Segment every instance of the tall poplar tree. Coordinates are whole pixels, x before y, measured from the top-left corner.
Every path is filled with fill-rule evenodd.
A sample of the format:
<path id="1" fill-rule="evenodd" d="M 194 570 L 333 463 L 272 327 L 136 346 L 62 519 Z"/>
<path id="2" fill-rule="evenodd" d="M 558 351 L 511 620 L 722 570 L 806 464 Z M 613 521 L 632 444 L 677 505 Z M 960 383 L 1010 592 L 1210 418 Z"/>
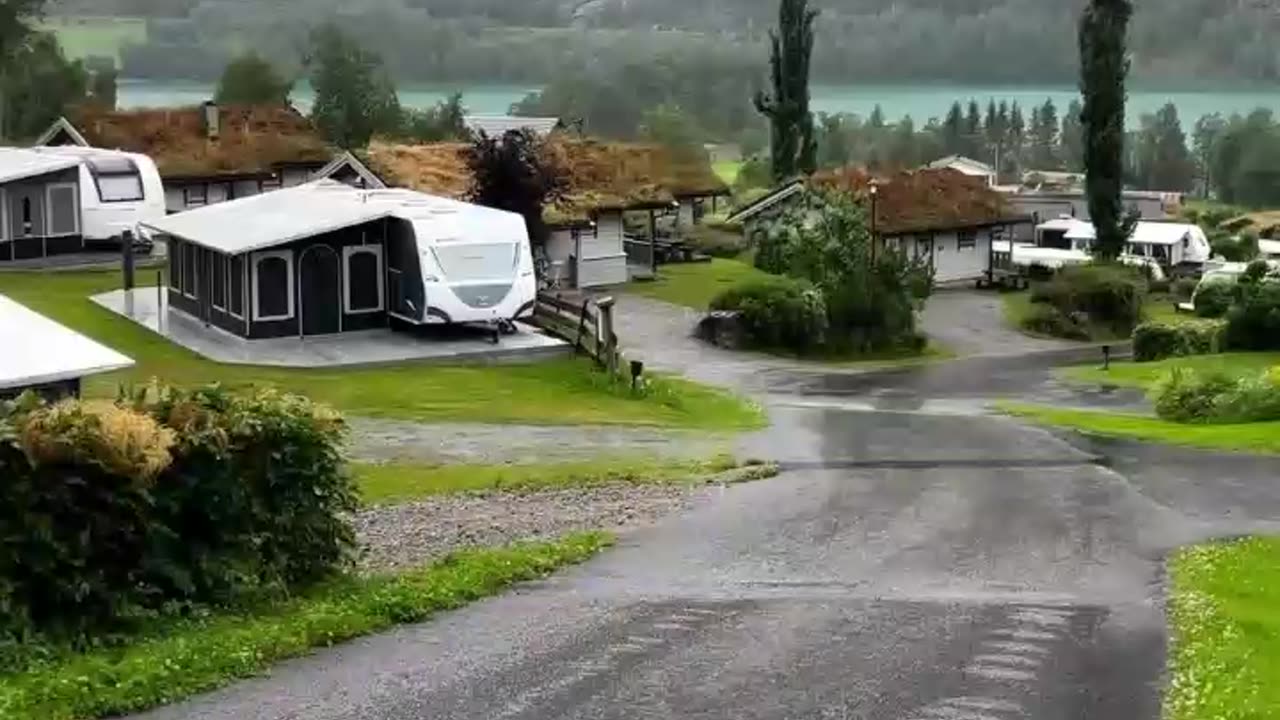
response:
<path id="1" fill-rule="evenodd" d="M 1113 260 L 1119 257 L 1134 226 L 1134 219 L 1123 216 L 1122 191 L 1124 163 L 1126 84 L 1130 63 L 1127 53 L 1127 29 L 1133 10 L 1129 0 L 1091 0 L 1082 15 L 1079 30 L 1079 42 L 1081 73 L 1081 89 L 1084 102 L 1081 117 L 1084 136 L 1084 160 L 1088 206 L 1097 236 L 1096 256 L 1104 260 Z"/>
<path id="2" fill-rule="evenodd" d="M 809 9 L 807 0 L 780 0 L 778 29 L 770 31 L 772 94 L 758 93 L 754 100 L 755 108 L 771 121 L 771 148 L 772 170 L 775 180 L 784 181 L 798 174 L 815 172 L 817 165 L 817 142 L 812 114 L 809 109 L 809 87 L 810 65 L 814 41 L 813 24 L 818 11 Z"/>

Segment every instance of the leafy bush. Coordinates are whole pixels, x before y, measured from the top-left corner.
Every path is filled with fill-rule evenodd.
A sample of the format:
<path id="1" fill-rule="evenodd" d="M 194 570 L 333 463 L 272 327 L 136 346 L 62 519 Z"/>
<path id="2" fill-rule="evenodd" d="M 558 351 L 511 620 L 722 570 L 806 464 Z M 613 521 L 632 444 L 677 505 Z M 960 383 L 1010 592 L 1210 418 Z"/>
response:
<path id="1" fill-rule="evenodd" d="M 1227 315 L 1227 344 L 1233 350 L 1265 350 L 1280 349 L 1280 282 L 1262 282 L 1254 284 L 1241 283 L 1239 287 L 1239 299 Z"/>
<path id="2" fill-rule="evenodd" d="M 1218 230 L 1210 233 L 1211 252 L 1215 256 L 1230 262 L 1248 262 L 1258 257 L 1260 252 L 1257 232 L 1247 231 L 1235 237 L 1228 232 Z"/>
<path id="3" fill-rule="evenodd" d="M 111 627 L 137 611 L 162 609 L 174 603 L 218 603 L 255 588 L 286 589 L 319 580 L 345 564 L 355 542 L 347 517 L 357 504 L 353 486 L 344 469 L 339 447 L 344 425 L 336 415 L 301 398 L 268 392 L 236 397 L 215 388 L 187 392 L 154 388 L 111 405 L 66 401 L 50 406 L 29 395 L 0 407 L 0 597 L 0 633 L 44 632 L 76 636 Z"/>
<path id="4" fill-rule="evenodd" d="M 712 300 L 711 310 L 739 312 L 747 342 L 754 347 L 768 349 L 784 349 L 800 353 L 809 352 L 824 345 L 827 331 L 827 310 L 821 293 L 809 282 L 781 276 L 748 279 L 726 290 Z"/>
<path id="5" fill-rule="evenodd" d="M 708 224 L 704 224 L 695 227 L 686 233 L 686 237 L 694 248 L 700 253 L 714 257 L 729 258 L 736 258 L 746 250 L 747 242 L 740 232 L 731 232 L 715 228 Z"/>
<path id="6" fill-rule="evenodd" d="M 1280 382 L 1270 373 L 1263 373 L 1257 376 L 1238 378 L 1222 373 L 1199 373 L 1176 367 L 1158 383 L 1153 393 L 1157 414 L 1163 419 L 1185 423 L 1233 424 L 1280 420 Z"/>
<path id="7" fill-rule="evenodd" d="M 1177 357 L 1218 353 L 1223 350 L 1226 324 L 1220 321 L 1205 321 L 1192 323 L 1170 324 L 1149 322 L 1138 326 L 1133 333 L 1134 359 L 1138 362 L 1148 362 Z"/>
<path id="8" fill-rule="evenodd" d="M 828 347 L 835 351 L 864 353 L 895 350 L 916 350 L 922 347 L 922 338 L 916 331 L 916 314 L 933 289 L 933 272 L 928 265 L 891 250 L 874 252 L 864 209 L 846 195 L 811 193 L 771 223 L 756 247 L 755 266 L 767 272 L 808 280 L 823 293 L 828 313 Z"/>
<path id="9" fill-rule="evenodd" d="M 1203 318 L 1221 318 L 1228 312 L 1236 296 L 1236 284 L 1228 280 L 1214 280 L 1203 284 L 1194 292 L 1193 301 L 1196 315 Z"/>
<path id="10" fill-rule="evenodd" d="M 1066 315 L 1052 305 L 1040 303 L 1032 306 L 1021 322 L 1023 329 L 1038 334 L 1074 340 L 1088 340 L 1090 336 L 1089 328 L 1071 316 Z"/>
<path id="11" fill-rule="evenodd" d="M 1179 301 L 1190 301 L 1194 296 L 1199 283 L 1195 278 L 1180 278 L 1171 283 L 1170 294 Z"/>
<path id="12" fill-rule="evenodd" d="M 1128 335 L 1140 321 L 1146 292 L 1146 284 L 1141 270 L 1119 265 L 1097 264 L 1064 267 L 1050 281 L 1034 284 L 1030 300 L 1034 303 L 1051 305 L 1062 316 L 1068 318 L 1086 317 L 1088 327 L 1098 327 L 1111 334 Z M 1042 317 L 1048 319 L 1051 315 L 1042 312 Z M 1074 326 L 1082 326 L 1086 323 L 1074 322 Z"/>

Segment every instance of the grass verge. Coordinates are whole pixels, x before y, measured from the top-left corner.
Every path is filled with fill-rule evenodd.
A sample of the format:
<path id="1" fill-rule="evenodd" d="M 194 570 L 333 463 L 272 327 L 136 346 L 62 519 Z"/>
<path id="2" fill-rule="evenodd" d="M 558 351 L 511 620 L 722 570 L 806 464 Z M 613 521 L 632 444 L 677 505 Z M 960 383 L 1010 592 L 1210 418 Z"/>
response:
<path id="1" fill-rule="evenodd" d="M 685 483 L 737 468 L 739 464 L 729 455 L 706 459 L 662 460 L 651 458 L 619 458 L 561 463 L 475 465 L 447 465 L 435 466 L 409 462 L 396 462 L 380 464 L 356 463 L 353 468 L 364 502 L 374 505 L 401 503 L 438 495 L 499 490 L 508 491 L 532 491 L 571 487 L 590 487 L 616 483 L 647 484 Z"/>
<path id="2" fill-rule="evenodd" d="M 535 363 L 497 366 L 409 364 L 371 368 L 297 369 L 216 364 L 92 303 L 88 296 L 120 287 L 118 272 L 29 273 L 0 271 L 0 292 L 135 359 L 138 365 L 128 370 L 95 377 L 86 381 L 85 394 L 90 397 L 114 397 L 120 383 L 146 382 L 154 376 L 174 385 L 194 385 L 220 382 L 231 387 L 269 384 L 286 391 L 300 393 L 354 415 L 424 421 L 457 421 L 546 424 L 626 424 L 717 429 L 756 428 L 764 423 L 760 408 L 724 391 L 678 379 L 653 377 L 651 392 L 637 398 L 626 388 L 590 371 L 586 359 L 567 358 Z"/>
<path id="3" fill-rule="evenodd" d="M 1280 697 L 1280 615 L 1274 611 L 1280 604 L 1280 538 L 1254 538 L 1196 546 L 1179 551 L 1170 560 L 1171 594 L 1168 609 L 1171 634 L 1170 681 L 1164 699 L 1165 720 L 1201 720 L 1205 718 L 1262 719 L 1276 717 Z"/>
<path id="4" fill-rule="evenodd" d="M 44 648 L 45 657 L 18 671 L 0 675 L 0 716 L 10 720 L 79 720 L 131 713 L 176 701 L 254 675 L 274 662 L 401 624 L 421 621 L 442 610 L 452 609 L 499 592 L 515 583 L 540 577 L 562 566 L 582 562 L 612 543 L 610 535 L 584 532 L 554 542 L 461 552 L 423 569 L 392 576 L 345 579 L 284 602 L 239 612 L 179 621 L 111 647 L 76 654 L 64 649 Z"/>
<path id="5" fill-rule="evenodd" d="M 725 258 L 714 258 L 709 262 L 660 265 L 657 280 L 631 283 L 627 288 L 627 292 L 706 312 L 712 300 L 724 290 L 748 279 L 764 277 L 768 275 L 747 262 Z"/>
<path id="6" fill-rule="evenodd" d="M 1069 429 L 1096 435 L 1125 438 L 1157 443 L 1207 449 L 1271 454 L 1280 454 L 1280 422 L 1273 422 L 1230 425 L 1193 425 L 1170 422 L 1147 416 L 1056 408 L 1016 403 L 1001 403 L 997 406 L 1008 414 L 1029 420 L 1038 424 Z"/>
<path id="7" fill-rule="evenodd" d="M 1058 369 L 1057 373 L 1066 380 L 1083 383 L 1149 389 L 1162 377 L 1175 367 L 1205 372 L 1218 371 L 1238 376 L 1258 374 L 1270 367 L 1280 364 L 1280 352 L 1262 352 L 1258 353 L 1233 353 L 1176 358 L 1150 363 L 1116 362 L 1107 370 L 1094 366 L 1082 366 Z"/>

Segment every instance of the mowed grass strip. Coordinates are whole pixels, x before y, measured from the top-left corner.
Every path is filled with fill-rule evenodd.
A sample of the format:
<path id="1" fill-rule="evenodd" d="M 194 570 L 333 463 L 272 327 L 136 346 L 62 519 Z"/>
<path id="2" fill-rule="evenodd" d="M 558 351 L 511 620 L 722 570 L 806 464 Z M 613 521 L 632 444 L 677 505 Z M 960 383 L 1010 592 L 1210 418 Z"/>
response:
<path id="1" fill-rule="evenodd" d="M 1200 545 L 1178 551 L 1170 560 L 1171 593 L 1168 608 L 1171 642 L 1169 657 L 1170 677 L 1164 700 L 1165 720 L 1204 720 L 1208 718 L 1230 718 L 1236 720 L 1261 720 L 1280 717 L 1280 587 L 1280 538 L 1266 537 Z"/>
<path id="2" fill-rule="evenodd" d="M 582 358 L 566 358 L 528 364 L 443 366 L 431 364 L 409 364 L 372 368 L 298 369 L 216 364 L 92 303 L 89 296 L 120 287 L 119 272 L 77 272 L 55 273 L 0 272 L 0 292 L 137 360 L 137 365 L 129 370 L 90 378 L 84 390 L 88 397 L 115 397 L 120 384 L 144 383 L 155 377 L 169 384 L 188 386 L 219 382 L 231 387 L 272 386 L 325 402 L 350 415 L 423 421 L 462 421 L 506 423 L 640 425 L 736 430 L 762 427 L 765 419 L 760 407 L 722 390 L 675 378 L 651 377 L 652 391 L 640 398 L 620 384 L 609 383 Z"/>
<path id="3" fill-rule="evenodd" d="M 1231 353 L 1175 358 L 1149 363 L 1115 362 L 1106 370 L 1098 366 L 1082 366 L 1059 369 L 1057 373 L 1066 380 L 1080 383 L 1149 389 L 1175 367 L 1202 372 L 1223 372 L 1233 376 L 1256 375 L 1273 366 L 1280 364 L 1280 352 L 1258 352 L 1254 353 Z"/>
<path id="4" fill-rule="evenodd" d="M 767 274 L 748 263 L 732 259 L 714 258 L 709 262 L 670 264 L 659 266 L 657 279 L 651 281 L 633 282 L 627 286 L 627 292 L 706 312 L 715 297 L 725 290 L 748 279 L 768 277 Z"/>
<path id="5" fill-rule="evenodd" d="M 427 465 L 409 462 L 394 462 L 381 464 L 355 463 L 352 468 L 364 502 L 370 505 L 383 505 L 407 502 L 439 495 L 493 491 L 522 492 L 577 487 L 596 487 L 615 483 L 642 484 L 673 484 L 694 482 L 739 467 L 739 463 L 729 455 L 702 459 L 613 458 L 561 463 L 465 465 Z"/>
<path id="6" fill-rule="evenodd" d="M 501 591 L 518 582 L 539 578 L 565 565 L 582 562 L 613 543 L 611 535 L 592 532 L 571 535 L 557 541 L 460 552 L 426 568 L 395 575 L 365 578 L 348 577 L 289 600 L 205 617 L 154 623 L 144 634 L 117 639 L 112 645 L 79 653 L 60 647 L 27 647 L 25 667 L 11 667 L 0 675 L 0 716 L 8 720 L 80 720 L 126 714 L 177 701 L 259 673 L 275 662 L 402 624 L 422 621 L 439 611 L 453 609 Z"/>
<path id="7" fill-rule="evenodd" d="M 1088 434 L 1131 439 L 1154 443 L 1218 450 L 1280 455 L 1280 422 L 1273 422 L 1227 425 L 1196 425 L 1175 423 L 1148 416 L 1058 408 L 1016 403 L 1001 403 L 997 406 L 1006 413 L 1043 425 L 1074 430 Z"/>

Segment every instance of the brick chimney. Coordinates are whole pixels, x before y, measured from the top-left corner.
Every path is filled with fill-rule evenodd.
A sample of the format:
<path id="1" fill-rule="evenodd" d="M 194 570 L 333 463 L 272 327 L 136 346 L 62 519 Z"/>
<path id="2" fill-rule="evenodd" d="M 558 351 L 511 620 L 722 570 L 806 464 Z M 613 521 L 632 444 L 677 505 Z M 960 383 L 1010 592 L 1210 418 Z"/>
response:
<path id="1" fill-rule="evenodd" d="M 217 140 L 220 133 L 220 114 L 218 105 L 211 101 L 206 101 L 202 106 L 204 126 L 206 131 L 207 139 L 212 140 Z"/>

